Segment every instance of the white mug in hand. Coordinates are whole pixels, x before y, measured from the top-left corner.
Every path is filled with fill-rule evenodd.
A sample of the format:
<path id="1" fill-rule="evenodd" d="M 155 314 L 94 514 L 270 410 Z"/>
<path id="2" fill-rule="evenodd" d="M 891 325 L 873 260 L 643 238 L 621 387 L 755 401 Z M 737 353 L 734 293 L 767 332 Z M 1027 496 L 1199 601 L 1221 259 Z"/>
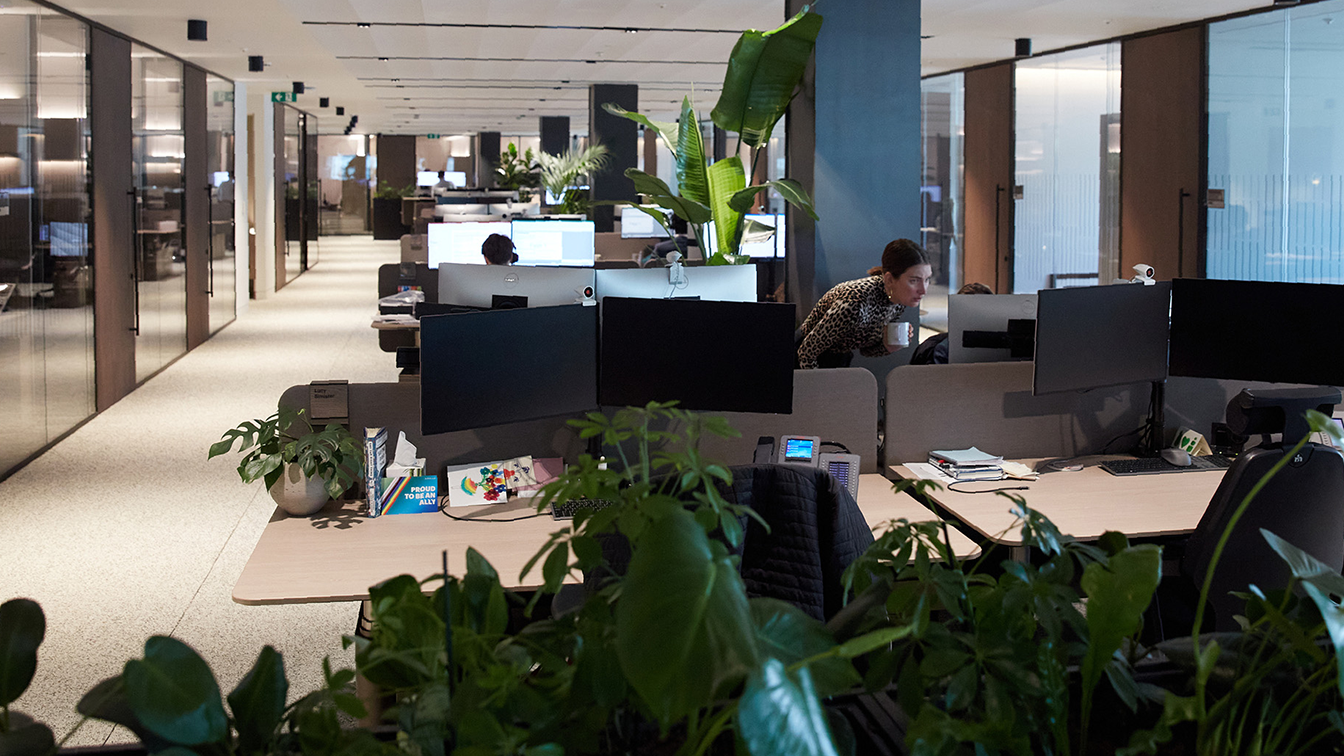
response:
<path id="1" fill-rule="evenodd" d="M 884 336 L 884 343 L 893 351 L 897 349 L 908 347 L 911 339 L 912 325 L 907 322 L 891 322 L 886 325 Z"/>

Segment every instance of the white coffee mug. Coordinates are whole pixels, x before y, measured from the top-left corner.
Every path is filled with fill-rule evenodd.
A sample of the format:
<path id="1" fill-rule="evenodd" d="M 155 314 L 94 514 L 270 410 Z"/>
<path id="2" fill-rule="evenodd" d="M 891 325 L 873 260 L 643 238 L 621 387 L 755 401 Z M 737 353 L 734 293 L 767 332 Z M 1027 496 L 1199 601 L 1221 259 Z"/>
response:
<path id="1" fill-rule="evenodd" d="M 909 322 L 891 322 L 886 325 L 884 339 L 886 345 L 894 349 L 904 348 L 910 345 L 912 326 Z"/>

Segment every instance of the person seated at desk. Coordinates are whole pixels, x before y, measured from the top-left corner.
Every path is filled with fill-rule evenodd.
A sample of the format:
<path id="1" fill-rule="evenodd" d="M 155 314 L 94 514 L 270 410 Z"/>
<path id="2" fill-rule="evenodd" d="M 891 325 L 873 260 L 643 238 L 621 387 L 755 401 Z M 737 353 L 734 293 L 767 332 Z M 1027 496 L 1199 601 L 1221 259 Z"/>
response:
<path id="1" fill-rule="evenodd" d="M 515 246 L 509 237 L 499 234 L 491 234 L 484 241 L 482 245 L 482 253 L 487 265 L 502 265 L 507 266 L 518 261 L 519 257 L 515 251 Z"/>
<path id="2" fill-rule="evenodd" d="M 687 236 L 688 225 L 686 221 L 677 216 L 673 216 L 670 226 L 675 237 L 661 241 L 646 249 L 639 261 L 640 267 L 646 267 L 655 260 L 664 261 L 672 251 L 680 252 L 682 261 L 688 260 L 688 248 L 693 246 L 699 248 L 697 241 Z"/>
<path id="3" fill-rule="evenodd" d="M 854 349 L 859 349 L 864 356 L 879 357 L 895 351 L 884 344 L 884 330 L 887 323 L 895 321 L 908 307 L 917 307 L 925 294 L 932 271 L 927 254 L 916 242 L 906 239 L 897 239 L 888 244 L 882 253 L 882 264 L 869 270 L 867 277 L 838 284 L 823 295 L 802 325 L 796 337 L 798 342 L 797 363 L 800 369 L 847 367 L 851 363 Z"/>
<path id="4" fill-rule="evenodd" d="M 949 333 L 945 332 L 933 335 L 919 344 L 912 354 L 909 364 L 916 365 L 939 364 L 949 364 L 949 346 L 948 341 Z M 994 294 L 993 290 L 981 283 L 975 282 L 963 286 L 955 293 L 959 295 L 972 294 Z"/>
<path id="5" fill-rule="evenodd" d="M 433 185 L 431 192 L 432 196 L 437 197 L 447 195 L 449 191 L 456 188 L 454 184 L 446 179 L 445 171 L 440 171 L 438 174 L 438 182 Z"/>

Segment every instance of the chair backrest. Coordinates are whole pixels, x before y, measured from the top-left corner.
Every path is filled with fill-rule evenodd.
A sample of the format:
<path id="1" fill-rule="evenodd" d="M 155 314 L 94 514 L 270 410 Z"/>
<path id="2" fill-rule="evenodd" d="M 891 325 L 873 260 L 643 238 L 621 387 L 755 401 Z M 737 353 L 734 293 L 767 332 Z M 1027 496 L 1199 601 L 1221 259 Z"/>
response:
<path id="1" fill-rule="evenodd" d="M 1244 591 L 1253 583 L 1266 592 L 1287 586 L 1291 574 L 1287 566 L 1262 537 L 1260 529 L 1267 529 L 1337 570 L 1344 566 L 1344 455 L 1332 448 L 1313 443 L 1307 445 L 1265 485 L 1252 501 L 1230 536 L 1216 569 L 1210 596 L 1217 631 L 1239 629 L 1232 617 L 1244 610 L 1244 601 L 1228 594 L 1232 591 Z M 1202 587 L 1218 540 L 1243 499 L 1288 449 L 1280 448 L 1255 448 L 1240 455 L 1228 470 L 1189 541 L 1181 564 L 1182 572 Z"/>

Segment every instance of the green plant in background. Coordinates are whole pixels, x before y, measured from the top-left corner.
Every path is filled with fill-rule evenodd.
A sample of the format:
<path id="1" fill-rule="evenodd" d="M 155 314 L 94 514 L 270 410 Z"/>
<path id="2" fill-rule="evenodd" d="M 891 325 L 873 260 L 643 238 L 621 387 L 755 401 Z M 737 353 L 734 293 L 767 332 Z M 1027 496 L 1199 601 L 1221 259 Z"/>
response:
<path id="1" fill-rule="evenodd" d="M 604 167 L 609 161 L 607 148 L 598 143 L 581 150 L 569 150 L 559 156 L 543 152 L 538 157 L 540 168 L 540 183 L 553 196 L 562 197 L 561 212 L 568 214 L 586 213 L 588 206 L 588 192 L 573 186 L 578 179 Z"/>
<path id="2" fill-rule="evenodd" d="M 399 199 L 414 194 L 415 190 L 414 184 L 409 185 L 400 189 L 395 188 L 387 180 L 379 180 L 374 196 L 377 199 Z"/>
<path id="3" fill-rule="evenodd" d="M 295 463 L 307 478 L 319 477 L 324 480 L 327 492 L 333 498 L 340 498 L 363 474 L 363 452 L 360 441 L 341 425 L 329 424 L 321 431 L 316 431 L 306 418 L 304 410 L 280 405 L 276 413 L 267 418 L 247 421 L 224 433 L 221 440 L 210 446 L 208 459 L 230 452 L 236 443 L 243 457 L 237 468 L 241 481 L 248 484 L 261 479 L 268 489 L 278 481 L 286 464 Z"/>
<path id="4" fill-rule="evenodd" d="M 498 165 L 495 170 L 496 184 L 500 188 L 518 191 L 519 202 L 529 202 L 532 196 L 529 190 L 541 186 L 541 166 L 530 147 L 520 153 L 515 143 L 509 143 L 506 149 L 501 152 Z"/>
<path id="5" fill-rule="evenodd" d="M 731 54 L 720 97 L 710 115 L 716 126 L 739 135 L 741 144 L 750 150 L 750 172 L 738 154 L 709 164 L 699 121 L 690 97 L 684 98 L 679 123 L 661 123 L 609 103 L 602 106 L 609 112 L 634 120 L 657 134 L 674 156 L 678 189 L 677 195 L 658 177 L 631 168 L 624 171 L 646 200 L 676 214 L 690 225 L 697 240 L 703 239 L 704 224 L 713 220 L 717 250 L 710 264 L 743 263 L 748 259 L 739 254 L 741 241 L 761 241 L 769 238 L 774 230 L 744 218 L 759 193 L 774 189 L 786 201 L 817 219 L 810 197 L 798 182 L 785 178 L 747 187 L 747 176 L 756 176 L 759 160 L 777 122 L 785 113 L 799 84 L 821 28 L 822 17 L 805 9 L 776 30 L 765 32 L 750 30 L 742 34 Z M 662 212 L 644 210 L 666 228 Z"/>

